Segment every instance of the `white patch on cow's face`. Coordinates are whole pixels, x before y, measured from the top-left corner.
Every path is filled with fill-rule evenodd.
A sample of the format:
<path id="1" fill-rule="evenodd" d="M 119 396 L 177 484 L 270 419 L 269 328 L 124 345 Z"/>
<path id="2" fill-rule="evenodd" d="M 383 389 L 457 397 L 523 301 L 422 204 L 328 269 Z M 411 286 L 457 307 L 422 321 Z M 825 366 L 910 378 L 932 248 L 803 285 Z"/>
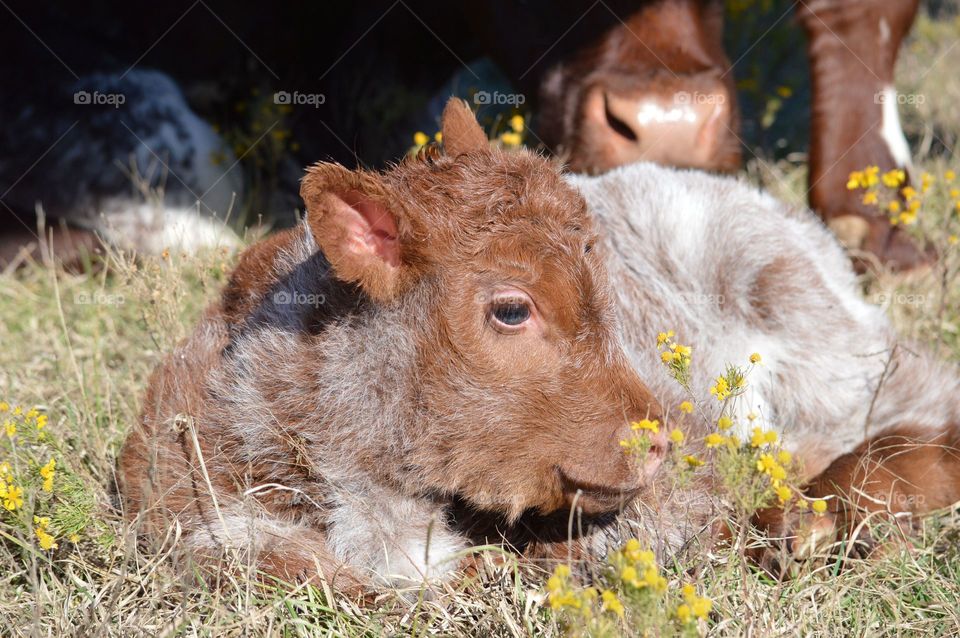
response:
<path id="1" fill-rule="evenodd" d="M 879 21 L 880 45 L 882 46 L 888 44 L 890 39 L 891 33 L 889 24 L 885 18 L 881 17 Z"/>
<path id="2" fill-rule="evenodd" d="M 891 85 L 882 89 L 883 96 L 882 103 L 882 123 L 881 136 L 884 140 L 896 164 L 901 167 L 912 168 L 912 162 L 909 148 L 900 124 L 897 107 L 897 92 Z"/>

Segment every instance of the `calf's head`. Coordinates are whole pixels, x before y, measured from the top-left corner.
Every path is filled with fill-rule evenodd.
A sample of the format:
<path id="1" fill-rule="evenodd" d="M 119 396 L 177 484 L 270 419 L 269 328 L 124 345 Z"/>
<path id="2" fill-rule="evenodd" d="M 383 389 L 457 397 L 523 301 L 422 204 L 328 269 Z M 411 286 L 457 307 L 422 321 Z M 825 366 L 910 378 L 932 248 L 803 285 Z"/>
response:
<path id="1" fill-rule="evenodd" d="M 515 517 L 528 510 L 548 512 L 569 506 L 574 500 L 588 513 L 612 512 L 641 489 L 659 465 L 667 443 L 658 437 L 643 464 L 624 454 L 619 442 L 630 436 L 630 421 L 659 417 L 659 408 L 630 365 L 619 343 L 604 270 L 583 199 L 564 181 L 555 165 L 529 152 L 491 149 L 467 104 L 452 100 L 443 114 L 444 155 L 405 161 L 382 175 L 323 163 L 310 168 L 300 190 L 308 207 L 307 225 L 338 279 L 355 284 L 367 295 L 372 316 L 396 323 L 397 335 L 415 351 L 408 388 L 382 388 L 383 392 L 405 392 L 413 404 L 389 444 L 396 469 L 380 467 L 408 489 L 463 498 L 477 507 Z"/>

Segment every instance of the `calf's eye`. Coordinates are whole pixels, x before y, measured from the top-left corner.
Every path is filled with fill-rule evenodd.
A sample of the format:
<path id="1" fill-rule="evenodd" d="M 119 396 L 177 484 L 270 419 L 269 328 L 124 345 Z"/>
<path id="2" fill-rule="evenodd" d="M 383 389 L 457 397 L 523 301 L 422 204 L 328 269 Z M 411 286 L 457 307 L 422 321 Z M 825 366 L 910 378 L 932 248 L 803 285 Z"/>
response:
<path id="1" fill-rule="evenodd" d="M 494 306 L 492 310 L 492 314 L 496 321 L 507 326 L 518 326 L 526 321 L 530 316 L 530 308 L 524 301 L 512 301 L 500 303 Z"/>

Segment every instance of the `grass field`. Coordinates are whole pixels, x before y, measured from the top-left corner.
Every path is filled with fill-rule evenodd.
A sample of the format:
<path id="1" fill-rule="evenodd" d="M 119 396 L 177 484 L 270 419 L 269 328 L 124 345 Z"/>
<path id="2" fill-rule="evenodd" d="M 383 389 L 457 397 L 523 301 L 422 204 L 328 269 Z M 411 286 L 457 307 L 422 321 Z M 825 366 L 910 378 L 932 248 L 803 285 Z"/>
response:
<path id="1" fill-rule="evenodd" d="M 22 505 L 0 512 L 0 635 L 38 636 L 99 635 L 121 636 L 346 635 L 558 635 L 591 625 L 596 633 L 638 632 L 770 636 L 815 635 L 959 635 L 960 629 L 960 518 L 955 511 L 928 521 L 921 541 L 906 549 L 852 564 L 842 571 L 831 561 L 812 560 L 799 566 L 794 578 L 780 583 L 747 566 L 738 547 L 701 553 L 660 568 L 669 588 L 664 601 L 627 600 L 626 625 L 552 612 L 545 596 L 543 571 L 490 560 L 485 575 L 416 602 L 389 595 L 363 610 L 318 588 L 264 590 L 242 579 L 219 590 L 207 590 L 177 575 L 162 555 L 144 555 L 123 523 L 112 493 L 115 458 L 126 432 L 137 419 L 140 397 L 152 367 L 186 332 L 225 279 L 233 257 L 217 253 L 132 259 L 113 254 L 105 268 L 74 274 L 38 263 L 0 275 L 0 401 L 25 407 L 38 406 L 48 420 L 38 435 L 35 415 L 30 415 L 13 438 L 0 434 L 0 462 L 7 461 L 23 485 Z M 886 307 L 903 333 L 951 360 L 960 360 L 960 285 L 957 281 L 958 254 L 950 239 L 960 228 L 948 194 L 930 195 L 913 232 L 936 243 L 943 257 L 932 272 L 908 281 L 882 276 L 864 279 L 865 295 Z M 949 153 L 960 138 L 960 22 L 920 19 L 898 70 L 904 92 L 925 96 L 922 106 L 900 108 L 921 166 L 937 176 L 960 165 Z M 804 167 L 784 160 L 773 164 L 753 159 L 745 173 L 786 200 L 803 201 Z M 669 617 L 681 584 L 694 581 L 698 595 L 713 600 L 708 618 L 681 625 Z M 44 490 L 40 470 L 52 457 L 56 462 L 54 490 Z M 41 548 L 37 526 L 53 535 L 58 546 L 50 552 Z M 51 518 L 49 523 L 31 520 L 34 513 Z"/>

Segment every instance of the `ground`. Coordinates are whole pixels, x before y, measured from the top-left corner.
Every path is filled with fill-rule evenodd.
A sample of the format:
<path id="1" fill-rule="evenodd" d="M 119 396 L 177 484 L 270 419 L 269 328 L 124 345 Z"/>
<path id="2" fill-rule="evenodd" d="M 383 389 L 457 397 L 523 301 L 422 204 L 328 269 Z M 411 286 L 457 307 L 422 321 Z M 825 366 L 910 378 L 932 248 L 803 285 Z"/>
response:
<path id="1" fill-rule="evenodd" d="M 183 582 L 162 557 L 141 553 L 122 522 L 112 491 L 116 455 L 126 432 L 137 419 L 141 395 L 151 368 L 184 334 L 223 282 L 234 257 L 216 252 L 189 256 L 174 254 L 136 260 L 114 255 L 107 266 L 71 273 L 38 263 L 0 275 L 0 399 L 12 406 L 38 406 L 49 421 L 37 432 L 37 413 L 17 416 L 18 432 L 11 438 L 0 432 L 0 462 L 9 461 L 24 487 L 23 503 L 0 510 L 0 629 L 2 635 L 312 635 L 326 633 L 373 636 L 386 634 L 555 635 L 584 628 L 592 621 L 575 612 L 553 613 L 548 602 L 543 572 L 490 562 L 485 577 L 414 602 L 387 596 L 364 610 L 316 588 L 266 590 L 244 581 L 212 592 Z M 661 603 L 625 598 L 628 631 L 704 633 L 710 635 L 943 635 L 960 633 L 960 521 L 954 511 L 928 521 L 917 544 L 839 569 L 827 560 L 802 564 L 793 578 L 781 583 L 746 565 L 737 549 L 717 550 L 660 567 L 668 592 Z M 911 232 L 937 244 L 943 258 L 933 271 L 907 281 L 886 276 L 867 276 L 863 287 L 869 299 L 886 307 L 901 332 L 953 362 L 960 358 L 960 286 L 956 286 L 957 252 L 950 239 L 959 226 L 950 195 L 937 184 L 931 191 Z M 951 152 L 960 137 L 960 46 L 960 21 L 920 19 L 903 55 L 898 74 L 903 93 L 923 97 L 923 102 L 899 107 L 920 166 L 941 179 L 948 168 L 960 169 Z M 790 202 L 804 201 L 803 157 L 789 155 L 777 160 L 749 159 L 744 174 Z M 682 583 L 694 583 L 697 596 L 713 601 L 707 618 L 680 625 L 675 615 Z M 51 457 L 57 459 L 52 491 L 44 490 L 41 469 Z M 604 611 L 610 622 L 590 625 L 599 633 L 618 630 L 615 614 Z M 37 528 L 52 534 L 58 548 L 44 551 Z M 52 519 L 31 521 L 33 511 Z"/>

